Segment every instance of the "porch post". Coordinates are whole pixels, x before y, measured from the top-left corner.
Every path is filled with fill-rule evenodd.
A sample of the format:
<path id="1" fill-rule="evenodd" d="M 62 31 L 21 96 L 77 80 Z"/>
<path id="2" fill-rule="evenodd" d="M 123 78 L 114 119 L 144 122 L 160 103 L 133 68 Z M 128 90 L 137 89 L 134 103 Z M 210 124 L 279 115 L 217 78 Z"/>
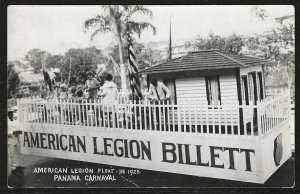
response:
<path id="1" fill-rule="evenodd" d="M 242 101 L 241 86 L 240 70 L 239 68 L 236 68 L 236 76 L 237 86 L 237 90 L 239 105 L 242 105 Z M 240 126 L 240 130 L 242 130 L 244 126 L 243 125 L 243 108 L 239 108 L 239 116 L 240 120 L 239 118 L 240 122 L 239 124 Z"/>

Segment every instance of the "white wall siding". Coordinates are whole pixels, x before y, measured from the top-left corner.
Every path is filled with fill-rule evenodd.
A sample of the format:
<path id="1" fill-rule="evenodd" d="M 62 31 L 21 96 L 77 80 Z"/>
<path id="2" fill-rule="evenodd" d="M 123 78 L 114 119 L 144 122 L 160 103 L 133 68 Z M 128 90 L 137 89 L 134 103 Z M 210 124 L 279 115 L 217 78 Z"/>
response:
<path id="1" fill-rule="evenodd" d="M 188 103 L 191 99 L 193 102 L 198 101 L 203 105 L 200 106 L 207 106 L 207 98 L 205 78 L 203 77 L 194 77 L 190 78 L 176 78 L 176 89 L 177 101 L 179 104 L 183 104 Z M 233 124 L 237 126 L 238 118 L 237 110 L 233 113 L 226 109 L 221 109 L 221 112 L 215 109 L 213 110 L 202 107 L 203 110 L 200 110 L 197 106 L 195 111 L 193 108 L 193 114 L 196 114 L 197 120 L 203 124 L 213 123 L 214 120 L 213 117 L 216 118 L 220 117 L 221 124 L 225 124 L 226 118 L 233 114 Z M 220 83 L 221 99 L 222 105 L 228 105 L 233 104 L 238 105 L 236 78 L 234 75 L 226 76 L 220 76 Z M 181 121 L 178 121 L 177 114 L 175 117 L 175 122 L 182 122 L 189 117 L 184 113 L 188 111 L 180 110 L 181 114 Z M 195 118 L 191 120 L 192 124 L 196 123 L 195 122 Z M 172 121 L 172 111 L 170 111 L 170 117 Z M 208 118 L 204 115 L 209 113 Z M 189 122 L 189 120 L 186 121 Z"/>
<path id="2" fill-rule="evenodd" d="M 176 79 L 176 89 L 177 99 L 178 101 L 183 100 L 197 100 L 202 101 L 207 103 L 206 88 L 205 78 L 203 77 L 194 77 L 192 78 L 180 78 Z M 229 76 L 220 76 L 220 82 L 221 100 L 222 104 L 225 104 L 238 103 L 237 85 L 236 78 L 233 74 Z"/>
<path id="3" fill-rule="evenodd" d="M 237 85 L 236 78 L 234 75 L 229 75 L 231 76 L 220 76 L 220 82 L 221 100 L 222 104 L 225 104 L 238 103 Z"/>
<path id="4" fill-rule="evenodd" d="M 177 78 L 176 81 L 176 91 L 177 99 L 178 101 L 183 100 L 192 100 L 207 101 L 206 92 L 206 88 L 205 81 L 204 77 L 194 77 L 192 78 Z"/>

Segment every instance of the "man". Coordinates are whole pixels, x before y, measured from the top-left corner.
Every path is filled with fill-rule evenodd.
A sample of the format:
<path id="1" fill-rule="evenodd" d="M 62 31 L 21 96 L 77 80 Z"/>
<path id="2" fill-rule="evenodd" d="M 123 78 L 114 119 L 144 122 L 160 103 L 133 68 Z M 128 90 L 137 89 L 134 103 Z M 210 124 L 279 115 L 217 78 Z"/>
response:
<path id="1" fill-rule="evenodd" d="M 94 79 L 93 73 L 89 71 L 86 75 L 87 75 L 87 79 L 85 85 L 86 90 L 87 88 L 88 94 L 89 94 L 88 99 L 93 99 L 93 100 L 97 98 L 97 91 L 100 87 L 100 85 L 99 81 L 95 78 Z"/>
<path id="2" fill-rule="evenodd" d="M 153 77 L 150 82 L 151 83 L 149 89 L 149 98 L 152 102 L 152 103 L 157 105 L 160 101 L 160 104 L 166 104 L 168 99 L 170 98 L 170 91 L 162 82 L 158 82 L 156 78 Z M 155 118 L 153 117 L 152 118 L 152 127 L 154 127 L 154 118 L 155 120 L 156 118 L 156 123 L 158 124 L 160 131 L 161 129 L 161 125 L 159 117 L 164 113 L 165 113 L 165 123 L 167 128 L 168 126 L 168 116 L 169 116 L 167 107 L 159 109 L 158 107 L 154 110 L 156 110 Z M 153 112 L 153 110 L 151 114 L 154 116 Z"/>
<path id="3" fill-rule="evenodd" d="M 97 94 L 97 90 L 100 88 L 100 84 L 99 81 L 95 78 L 94 77 L 93 73 L 90 71 L 86 73 L 87 77 L 87 79 L 85 85 L 86 90 L 87 88 L 88 95 L 88 99 L 91 100 L 93 101 L 91 102 L 96 102 L 94 101 L 98 98 Z M 92 110 L 90 110 L 90 106 L 88 106 L 88 114 L 92 115 L 93 113 L 96 114 L 96 122 L 98 123 L 94 123 L 98 125 L 99 123 L 99 117 L 98 108 L 96 106 L 92 106 Z M 91 117 L 92 119 L 95 117 Z M 86 119 L 88 119 L 87 117 Z"/>
<path id="4" fill-rule="evenodd" d="M 20 147 L 18 135 L 22 133 L 21 132 L 19 129 L 18 123 L 15 119 L 14 121 L 14 113 L 12 109 L 10 108 L 9 108 L 7 113 L 8 119 L 7 118 L 8 130 L 8 174 L 9 175 L 14 172 L 16 168 L 21 167 L 22 169 L 20 162 Z"/>
<path id="5" fill-rule="evenodd" d="M 63 84 L 63 80 L 60 74 L 60 69 L 56 68 L 53 71 L 53 72 L 55 76 L 52 80 L 52 86 L 54 90 L 53 89 L 54 95 L 54 97 L 59 97 L 59 93 L 60 85 Z"/>
<path id="6" fill-rule="evenodd" d="M 46 99 L 47 95 L 47 89 L 45 85 L 41 85 L 39 90 L 40 92 L 41 98 Z"/>
<path id="7" fill-rule="evenodd" d="M 63 84 L 60 85 L 60 89 L 59 98 L 62 99 L 67 99 L 69 97 L 68 90 L 68 86 L 67 85 L 63 83 Z"/>
<path id="8" fill-rule="evenodd" d="M 150 100 L 157 102 L 160 101 L 165 101 L 169 99 L 170 97 L 170 91 L 162 82 L 158 82 L 156 78 L 152 78 L 150 82 L 151 83 L 149 89 L 149 96 Z"/>
<path id="9" fill-rule="evenodd" d="M 108 117 L 110 122 L 113 110 L 115 108 L 114 106 L 117 102 L 118 93 L 117 86 L 113 81 L 112 82 L 113 77 L 111 74 L 107 74 L 105 78 L 106 81 L 105 82 L 103 86 L 102 85 L 103 90 L 100 94 L 101 97 L 103 97 L 103 101 L 102 99 L 103 104 L 105 104 L 105 112 L 108 112 Z M 117 117 L 115 112 L 114 117 L 115 124 L 117 124 Z M 107 110 L 106 108 L 107 106 Z"/>

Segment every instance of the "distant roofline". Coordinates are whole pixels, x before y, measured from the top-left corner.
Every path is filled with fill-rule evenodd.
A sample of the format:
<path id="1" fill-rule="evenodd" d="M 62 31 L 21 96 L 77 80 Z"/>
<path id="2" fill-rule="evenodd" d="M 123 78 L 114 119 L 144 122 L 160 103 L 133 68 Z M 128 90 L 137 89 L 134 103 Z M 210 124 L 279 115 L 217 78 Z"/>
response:
<path id="1" fill-rule="evenodd" d="M 291 17 L 295 17 L 295 15 L 285 15 L 287 16 L 283 16 L 275 18 L 275 20 L 278 19 L 286 19 Z"/>

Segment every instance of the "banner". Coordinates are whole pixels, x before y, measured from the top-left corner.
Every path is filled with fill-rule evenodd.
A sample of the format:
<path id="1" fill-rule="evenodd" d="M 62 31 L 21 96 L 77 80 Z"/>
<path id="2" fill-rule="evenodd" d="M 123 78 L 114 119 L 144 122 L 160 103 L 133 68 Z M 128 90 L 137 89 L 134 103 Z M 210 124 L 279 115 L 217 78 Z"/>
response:
<path id="1" fill-rule="evenodd" d="M 180 133 L 157 132 L 133 130 L 90 128 L 89 129 L 71 126 L 67 126 L 60 128 L 53 126 L 29 126 L 24 128 L 21 138 L 21 149 L 22 153 L 27 154 L 91 162 L 105 164 L 152 170 L 200 176 L 251 182 L 262 183 L 266 180 L 265 173 L 269 174 L 269 167 L 272 167 L 272 173 L 280 166 L 277 159 L 274 163 L 272 146 L 274 139 L 270 144 L 268 149 L 271 155 L 270 160 L 265 158 L 268 153 L 263 153 L 265 148 L 261 146 L 268 143 L 263 141 L 263 139 L 207 135 Z M 281 160 L 281 164 L 287 159 L 288 154 L 284 153 Z M 268 166 L 265 170 L 264 166 Z"/>

